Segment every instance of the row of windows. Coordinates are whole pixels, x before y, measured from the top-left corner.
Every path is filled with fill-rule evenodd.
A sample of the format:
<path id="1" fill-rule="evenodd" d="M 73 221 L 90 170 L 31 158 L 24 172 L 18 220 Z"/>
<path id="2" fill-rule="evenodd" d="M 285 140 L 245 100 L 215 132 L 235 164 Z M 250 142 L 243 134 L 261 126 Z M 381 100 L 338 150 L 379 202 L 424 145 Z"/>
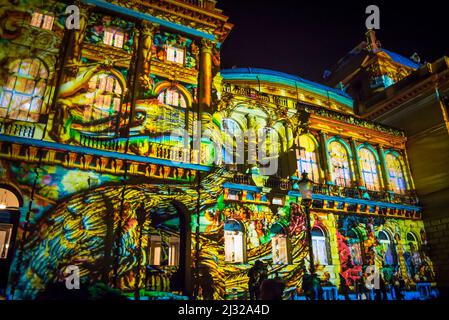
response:
<path id="1" fill-rule="evenodd" d="M 246 234 L 238 221 L 227 221 L 225 225 L 224 239 L 225 255 L 225 262 L 232 263 L 245 263 L 246 257 Z M 280 265 L 285 265 L 290 263 L 288 238 L 285 234 L 281 233 L 277 234 L 271 236 L 272 254 L 272 258 L 273 264 Z M 324 231 L 318 227 L 314 227 L 312 231 L 312 240 L 314 257 L 315 263 L 323 265 L 329 265 L 329 254 L 327 242 Z"/>
<path id="2" fill-rule="evenodd" d="M 113 46 L 119 48 L 123 48 L 126 36 L 127 36 L 125 32 L 117 28 L 110 27 L 106 27 L 103 34 L 103 43 L 106 45 Z M 48 13 L 34 12 L 31 18 L 30 25 L 39 28 L 47 30 L 52 30 L 54 21 L 54 16 Z M 166 60 L 177 64 L 184 65 L 185 59 L 185 49 L 168 45 L 166 47 Z"/>
<path id="3" fill-rule="evenodd" d="M 34 122 L 38 121 L 39 116 L 42 112 L 43 99 L 48 79 L 48 71 L 44 64 L 38 59 L 14 60 L 9 66 L 9 74 L 0 96 L 0 117 Z M 91 78 L 89 82 L 89 92 L 86 96 L 87 102 L 84 112 L 84 121 L 91 121 L 112 117 L 121 111 L 123 89 L 117 79 L 110 74 L 100 73 Z M 336 185 L 347 187 L 352 185 L 352 173 L 349 154 L 347 149 L 341 141 L 335 140 L 328 144 L 328 150 L 331 161 L 333 178 Z M 297 153 L 299 172 L 309 172 L 310 178 L 316 182 L 320 182 L 319 171 L 319 160 L 316 143 L 308 136 L 303 135 L 298 139 L 299 149 Z M 379 166 L 374 153 L 366 147 L 358 149 L 362 178 L 368 190 L 379 191 L 380 187 Z M 404 170 L 400 156 L 389 153 L 386 157 L 389 178 L 393 191 L 397 193 L 403 193 L 406 187 Z M 183 109 L 187 108 L 186 97 L 176 88 L 166 88 L 159 93 L 159 101 L 163 104 Z M 222 129 L 235 136 L 241 130 L 237 123 L 231 119 L 225 119 L 222 123 Z M 266 132 L 268 137 L 267 148 L 280 147 L 274 138 L 277 131 L 270 129 Z"/>
<path id="4" fill-rule="evenodd" d="M 334 185 L 344 187 L 353 187 L 354 173 L 352 165 L 354 160 L 350 155 L 349 147 L 340 140 L 332 140 L 328 145 L 327 150 L 329 156 L 331 173 Z M 299 175 L 304 171 L 308 173 L 310 179 L 317 183 L 321 183 L 320 170 L 320 165 L 318 145 L 309 135 L 301 135 L 297 140 L 297 147 L 296 151 L 297 165 Z M 370 146 L 366 145 L 359 148 L 357 157 L 360 168 L 361 178 L 367 190 L 376 191 L 381 191 L 381 169 L 377 154 Z M 407 190 L 406 177 L 406 173 L 402 157 L 398 154 L 390 152 L 385 155 L 387 173 L 391 187 L 391 190 L 398 194 L 402 194 Z M 222 119 L 222 130 L 231 136 L 237 137 L 243 134 L 243 131 L 239 124 L 233 119 Z M 269 128 L 268 142 L 274 142 L 271 146 L 279 149 L 281 145 L 279 136 L 276 130 Z M 231 162 L 237 150 L 232 150 L 232 152 L 225 152 L 225 159 L 226 163 Z"/>
<path id="5" fill-rule="evenodd" d="M 328 150 L 333 180 L 336 185 L 344 187 L 352 187 L 353 171 L 351 168 L 351 160 L 348 149 L 345 144 L 338 140 L 333 140 L 328 145 Z M 309 172 L 309 178 L 318 183 L 321 179 L 319 173 L 319 157 L 317 145 L 309 136 L 303 135 L 298 139 L 299 149 L 297 152 L 298 164 L 298 172 Z M 368 146 L 364 146 L 358 149 L 358 157 L 362 179 L 367 190 L 374 191 L 381 191 L 380 165 L 373 150 Z M 400 194 L 404 193 L 406 189 L 405 172 L 402 159 L 398 154 L 388 152 L 385 156 L 389 181 L 393 192 Z"/>
<path id="6" fill-rule="evenodd" d="M 234 221 L 228 221 L 226 224 L 231 224 L 231 230 L 227 230 L 225 225 L 225 262 L 232 263 L 245 263 L 246 249 L 246 235 L 242 227 L 237 227 L 239 224 Z M 324 266 L 332 264 L 330 256 L 329 243 L 325 233 L 320 227 L 314 227 L 311 232 L 312 236 L 312 245 L 315 264 L 324 265 Z M 289 254 L 288 237 L 283 234 L 272 235 L 271 241 L 272 245 L 272 258 L 273 264 L 282 265 L 290 264 Z M 377 233 L 378 246 L 380 250 L 378 251 L 382 256 L 385 265 L 393 266 L 398 264 L 396 248 L 393 242 L 387 232 L 382 230 Z M 351 230 L 348 235 L 348 243 L 351 260 L 354 265 L 363 265 L 363 250 L 360 238 L 354 230 Z M 412 233 L 408 233 L 406 238 L 407 242 L 406 249 L 409 252 L 416 252 L 419 247 L 418 241 Z"/>
<path id="7" fill-rule="evenodd" d="M 6 79 L 5 84 L 0 92 L 0 117 L 31 122 L 38 122 L 40 114 L 44 113 L 43 106 L 44 99 L 49 73 L 47 68 L 41 60 L 28 58 L 30 59 L 15 60 L 9 64 L 8 69 L 9 73 Z M 109 73 L 99 73 L 92 77 L 88 83 L 88 93 L 86 93 L 86 103 L 84 107 L 83 116 L 85 122 L 108 118 L 112 118 L 120 112 L 123 96 L 124 89 L 116 77 Z M 159 93 L 159 101 L 166 105 L 184 109 L 188 107 L 186 98 L 182 92 L 175 87 L 170 87 L 163 90 Z"/>

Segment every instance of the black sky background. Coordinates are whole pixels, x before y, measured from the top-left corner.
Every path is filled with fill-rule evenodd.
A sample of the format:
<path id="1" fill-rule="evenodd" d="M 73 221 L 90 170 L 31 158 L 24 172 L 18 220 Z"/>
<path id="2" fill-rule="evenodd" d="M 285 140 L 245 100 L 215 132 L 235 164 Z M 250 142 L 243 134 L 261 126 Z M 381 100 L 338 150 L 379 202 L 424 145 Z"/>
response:
<path id="1" fill-rule="evenodd" d="M 428 0 L 419 2 L 399 0 L 379 1 L 370 2 L 360 1 L 277 0 L 273 1 L 263 0 L 219 0 L 217 5 L 235 26 L 222 47 L 222 68 L 243 67 L 256 67 L 276 70 L 301 76 L 310 80 L 321 82 L 323 71 L 330 67 L 365 38 L 365 21 L 367 17 L 365 10 L 368 5 L 374 4 L 380 7 L 380 29 L 376 33 L 381 43 L 382 47 L 409 57 L 415 52 L 419 54 L 422 62 L 432 62 L 445 55 L 449 55 L 449 10 L 443 1 Z"/>

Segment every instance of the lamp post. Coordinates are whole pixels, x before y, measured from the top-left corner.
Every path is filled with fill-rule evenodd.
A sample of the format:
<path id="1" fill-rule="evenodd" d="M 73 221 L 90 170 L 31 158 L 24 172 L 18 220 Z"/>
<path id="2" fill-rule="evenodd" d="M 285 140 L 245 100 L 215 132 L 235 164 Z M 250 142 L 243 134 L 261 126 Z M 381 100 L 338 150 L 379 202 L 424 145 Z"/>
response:
<path id="1" fill-rule="evenodd" d="M 315 273 L 315 267 L 313 249 L 311 229 L 310 209 L 312 205 L 313 181 L 308 178 L 308 173 L 303 171 L 302 175 L 302 179 L 294 186 L 300 191 L 301 195 L 301 205 L 304 207 L 308 240 L 308 244 L 310 263 L 310 271 L 312 275 Z"/>
<path id="2" fill-rule="evenodd" d="M 143 231 L 144 225 L 146 221 L 146 213 L 144 203 L 142 202 L 140 206 L 136 210 L 136 216 L 139 229 L 138 248 L 137 266 L 137 270 L 135 284 L 135 298 L 136 300 L 140 300 L 140 289 L 139 291 L 140 277 L 141 264 L 142 256 L 142 241 Z"/>

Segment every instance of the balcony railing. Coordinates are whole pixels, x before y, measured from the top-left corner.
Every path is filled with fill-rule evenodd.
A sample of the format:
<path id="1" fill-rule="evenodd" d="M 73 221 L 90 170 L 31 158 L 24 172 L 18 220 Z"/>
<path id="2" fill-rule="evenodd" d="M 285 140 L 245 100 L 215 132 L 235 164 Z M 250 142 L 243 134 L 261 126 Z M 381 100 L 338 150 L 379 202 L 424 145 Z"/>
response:
<path id="1" fill-rule="evenodd" d="M 136 153 L 133 148 L 133 141 L 130 139 L 129 144 L 128 153 L 135 153 L 133 154 L 144 156 L 183 163 L 187 163 L 207 165 L 207 160 L 202 158 L 200 159 L 198 155 L 198 150 L 194 150 L 173 146 L 166 145 L 154 142 L 149 142 L 146 148 L 148 151 L 143 154 L 141 153 Z M 91 148 L 119 152 L 126 152 L 126 139 L 121 138 L 119 139 L 102 139 L 86 136 L 81 136 L 80 141 L 80 145 Z"/>
<path id="2" fill-rule="evenodd" d="M 410 191 L 402 195 L 386 192 L 366 190 L 357 187 L 347 188 L 333 185 L 321 184 L 315 184 L 313 188 L 313 193 L 322 195 L 342 197 L 380 202 L 385 202 L 410 205 L 415 206 L 420 204 L 416 194 L 414 192 Z M 286 191 L 292 190 L 290 180 L 276 177 L 269 177 L 262 186 L 274 189 Z M 236 173 L 231 181 L 237 184 L 254 185 L 252 176 L 249 174 Z"/>
<path id="3" fill-rule="evenodd" d="M 3 120 L 0 124 L 0 134 L 10 135 L 15 136 L 27 138 L 35 138 L 36 129 L 36 125 L 35 123 L 31 123 L 19 122 L 15 121 Z"/>
<path id="4" fill-rule="evenodd" d="M 92 137 L 81 135 L 80 140 L 80 145 L 91 148 L 100 149 L 110 151 L 123 152 L 125 149 L 126 140 L 116 139 L 108 140 Z"/>

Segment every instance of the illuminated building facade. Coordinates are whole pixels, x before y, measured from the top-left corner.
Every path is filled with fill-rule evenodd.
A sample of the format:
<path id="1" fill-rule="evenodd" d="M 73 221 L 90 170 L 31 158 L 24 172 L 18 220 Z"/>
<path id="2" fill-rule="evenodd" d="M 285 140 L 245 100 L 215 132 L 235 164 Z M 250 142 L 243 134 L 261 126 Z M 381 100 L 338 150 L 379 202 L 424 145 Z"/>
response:
<path id="1" fill-rule="evenodd" d="M 354 110 L 354 101 L 350 94 L 294 76 L 273 71 L 249 68 L 220 70 L 220 47 L 233 27 L 212 0 L 156 1 L 86 0 L 76 4 L 80 10 L 79 29 L 65 28 L 67 4 L 51 1 L 4 6 L 2 13 L 0 63 L 2 76 L 0 106 L 0 210 L 1 288 L 16 300 L 37 298 L 48 284 L 60 280 L 68 266 L 78 266 L 82 279 L 103 282 L 130 294 L 140 290 L 141 295 L 152 298 L 173 298 L 175 294 L 203 297 L 192 279 L 199 267 L 207 267 L 213 278 L 213 295 L 215 299 L 245 298 L 248 290 L 248 271 L 257 259 L 268 264 L 269 277 L 279 276 L 286 282 L 285 298 L 297 297 L 308 262 L 308 248 L 304 213 L 295 183 L 304 170 L 315 183 L 311 210 L 313 251 L 318 274 L 327 280 L 326 294 L 330 296 L 344 281 L 353 292 L 356 281 L 368 266 L 377 266 L 389 283 L 399 274 L 405 281 L 409 297 L 429 298 L 435 286 L 433 267 L 425 249 L 426 239 L 421 209 L 410 170 L 404 132 L 361 118 Z M 221 139 L 232 142 L 229 148 L 222 148 L 213 142 Z M 271 175 L 262 174 L 272 163 L 278 169 Z M 193 137 L 200 131 L 203 137 L 198 143 Z M 187 136 L 172 134 L 182 128 Z M 404 77 L 411 67 L 404 63 Z M 260 152 L 250 153 L 252 146 Z"/>

